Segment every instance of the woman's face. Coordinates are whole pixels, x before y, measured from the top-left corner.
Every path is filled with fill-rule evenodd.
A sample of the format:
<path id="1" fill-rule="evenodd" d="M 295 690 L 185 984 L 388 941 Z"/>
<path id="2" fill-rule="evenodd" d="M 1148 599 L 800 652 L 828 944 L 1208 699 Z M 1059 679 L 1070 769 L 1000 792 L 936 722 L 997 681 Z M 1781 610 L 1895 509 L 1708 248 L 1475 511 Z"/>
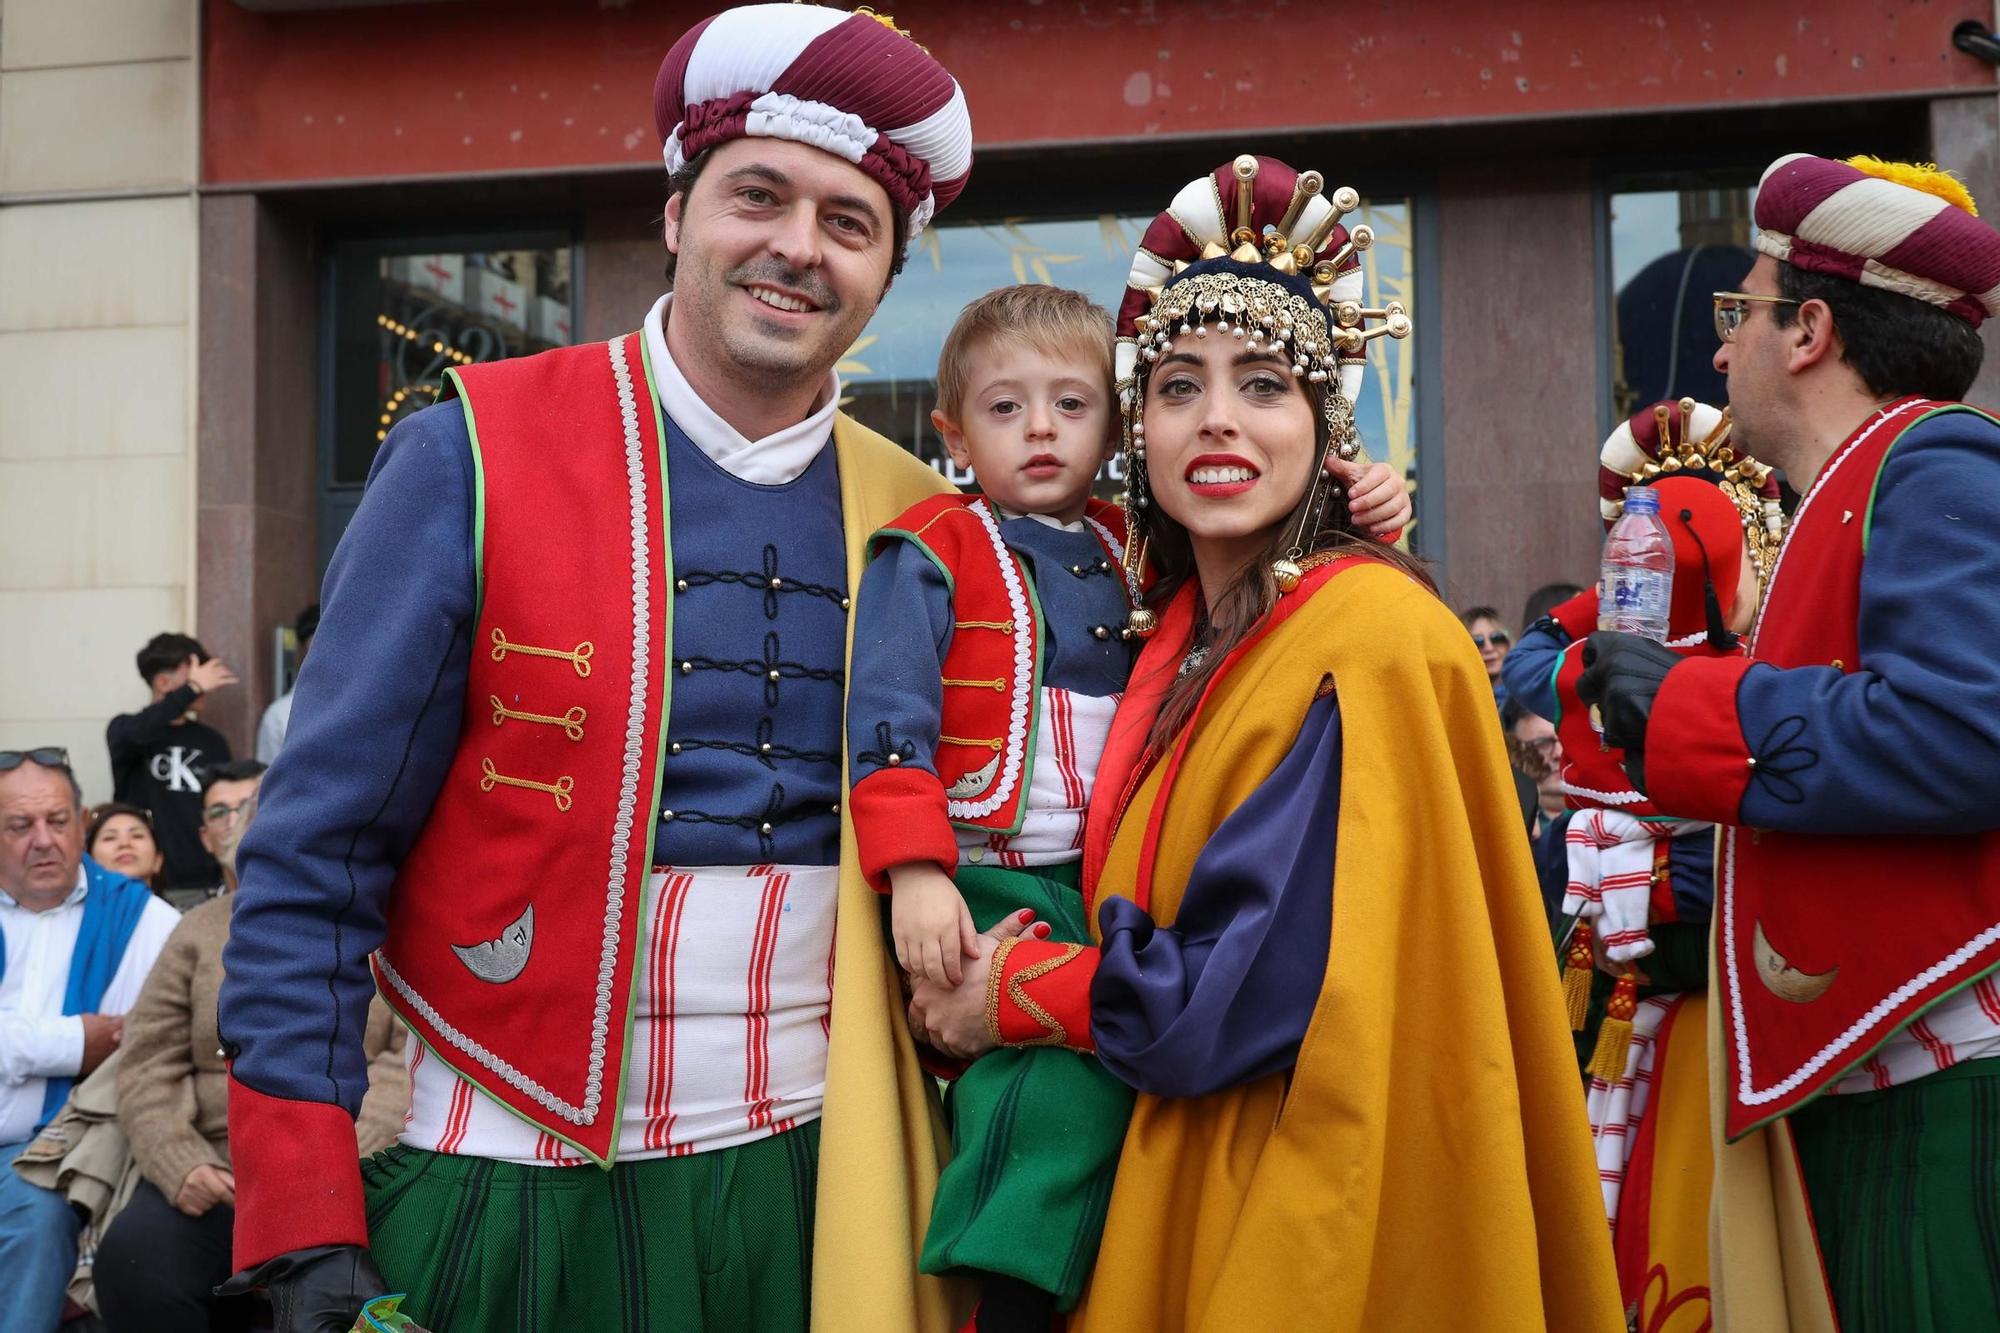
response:
<path id="1" fill-rule="evenodd" d="M 1489 678 L 1497 678 L 1510 645 L 1506 632 L 1499 624 L 1482 616 L 1471 623 L 1469 630 L 1478 648 Z"/>
<path id="2" fill-rule="evenodd" d="M 1291 374 L 1289 362 L 1272 352 L 1249 353 L 1244 340 L 1212 332 L 1178 337 L 1149 373 L 1143 410 L 1148 478 L 1154 503 L 1187 531 L 1198 562 L 1204 553 L 1252 555 L 1302 500 L 1316 457 L 1315 406 L 1302 381 Z"/>
<path id="3" fill-rule="evenodd" d="M 144 881 L 151 879 L 163 867 L 163 858 L 146 823 L 133 815 L 119 814 L 107 819 L 99 830 L 89 851 L 93 859 L 116 873 Z"/>

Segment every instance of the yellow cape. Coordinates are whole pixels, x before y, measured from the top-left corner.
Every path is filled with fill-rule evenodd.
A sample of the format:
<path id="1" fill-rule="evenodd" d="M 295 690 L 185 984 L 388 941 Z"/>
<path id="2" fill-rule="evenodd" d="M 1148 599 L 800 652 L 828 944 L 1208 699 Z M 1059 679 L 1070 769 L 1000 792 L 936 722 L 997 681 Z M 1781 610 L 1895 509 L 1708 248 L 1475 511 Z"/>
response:
<path id="1" fill-rule="evenodd" d="M 816 1333 L 881 1333 L 882 1329 L 947 1333 L 961 1322 L 970 1298 L 960 1284 L 918 1274 L 916 1264 L 938 1175 L 950 1151 L 932 1081 L 919 1067 L 905 1022 L 899 982 L 884 945 L 880 899 L 859 873 L 851 821 L 843 806 L 831 1035 L 821 1136 L 812 1286 L 812 1327 Z M 845 529 L 848 587 L 859 588 L 868 536 L 920 499 L 951 489 L 936 472 L 891 442 L 840 414 L 833 428 Z"/>
<path id="2" fill-rule="evenodd" d="M 1137 1099 L 1095 1272 L 1073 1331 L 1305 1329 L 1374 1333 L 1452 1328 L 1492 1333 L 1624 1329 L 1580 1087 L 1541 905 L 1487 678 L 1462 627 L 1437 599 L 1393 568 L 1365 561 L 1334 575 L 1218 681 L 1196 723 L 1157 845 L 1151 911 L 1171 923 L 1191 865 L 1211 832 L 1284 758 L 1323 680 L 1338 687 L 1344 748 L 1329 968 L 1294 1072 L 1192 1100 Z M 1125 812 L 1098 883 L 1128 894 L 1163 767 L 1157 765 Z"/>

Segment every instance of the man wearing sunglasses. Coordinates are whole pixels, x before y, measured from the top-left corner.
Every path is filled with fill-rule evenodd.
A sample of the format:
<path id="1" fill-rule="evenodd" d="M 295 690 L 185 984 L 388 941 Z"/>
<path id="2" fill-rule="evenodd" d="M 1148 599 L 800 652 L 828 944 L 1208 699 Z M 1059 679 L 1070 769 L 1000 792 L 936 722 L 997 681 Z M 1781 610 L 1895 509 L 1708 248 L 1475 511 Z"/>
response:
<path id="1" fill-rule="evenodd" d="M 62 1195 L 31 1185 L 7 1166 L 62 1106 L 74 1081 L 93 1072 L 120 1044 L 122 1020 L 179 916 L 143 884 L 105 870 L 84 856 L 85 815 L 81 793 L 63 749 L 0 750 L 0 1328 L 13 1333 L 45 1333 L 56 1328 L 77 1258 L 78 1218 Z"/>
<path id="2" fill-rule="evenodd" d="M 1743 449 L 1784 471 L 1803 499 L 1777 559 L 1747 656 L 1686 660 L 1635 635 L 1594 634 L 1580 694 L 1601 712 L 1605 742 L 1626 748 L 1628 775 L 1660 807 L 1720 825 L 1715 963 L 1723 1136 L 1715 1193 L 1716 1326 L 1773 1329 L 1842 1328 L 2000 1328 L 2000 1231 L 1992 1223 L 2000 1108 L 2000 794 L 2000 422 L 1960 402 L 1981 366 L 1980 321 L 2000 311 L 2000 241 L 1956 179 L 1931 167 L 1791 155 L 1766 171 L 1755 206 L 1758 258 L 1739 291 L 1716 293 L 1718 352 Z"/>

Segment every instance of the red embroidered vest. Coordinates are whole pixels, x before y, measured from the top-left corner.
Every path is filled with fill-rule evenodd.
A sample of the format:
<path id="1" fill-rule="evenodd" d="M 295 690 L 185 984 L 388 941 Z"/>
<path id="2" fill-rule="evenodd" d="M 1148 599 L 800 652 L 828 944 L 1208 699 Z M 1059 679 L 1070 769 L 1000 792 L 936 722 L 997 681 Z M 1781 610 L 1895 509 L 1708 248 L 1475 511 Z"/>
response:
<path id="1" fill-rule="evenodd" d="M 1042 616 L 1032 581 L 1001 535 L 997 516 L 981 496 L 946 494 L 923 501 L 871 536 L 871 550 L 894 538 L 912 543 L 943 571 L 952 588 L 953 634 L 942 664 L 944 691 L 936 766 L 947 795 L 947 817 L 956 825 L 1007 834 L 1019 831 L 1025 813 L 1033 756 L 1043 663 Z M 1115 567 L 1122 562 L 1124 522 L 1118 507 L 1094 499 L 1087 502 L 1085 519 Z"/>
<path id="2" fill-rule="evenodd" d="M 1563 779 L 1569 789 L 1568 804 L 1573 809 L 1601 808 L 1618 810 L 1636 817 L 1664 815 L 1645 795 L 1635 790 L 1623 768 L 1624 750 L 1606 745 L 1588 706 L 1580 699 L 1575 686 L 1583 671 L 1583 640 L 1570 644 L 1560 657 L 1555 682 L 1558 707 L 1557 733 L 1565 760 Z M 1741 647 L 1726 654 L 1712 648 L 1705 639 L 1676 651 L 1685 657 L 1741 656 Z"/>
<path id="3" fill-rule="evenodd" d="M 1726 1134 L 1733 1139 L 1807 1101 L 1928 1007 L 2000 963 L 2000 834 L 1953 837 L 1845 837 L 1730 828 L 1724 832 L 1718 895 L 1717 959 L 1729 1094 Z M 1778 561 L 1750 649 L 1754 658 L 1781 668 L 1832 665 L 1850 674 L 1865 665 L 1857 640 L 1869 510 L 1881 467 L 1904 432 L 1937 413 L 1975 410 L 1915 398 L 1896 405 L 1858 431 L 1830 460 L 1802 502 Z M 1749 743 L 1767 757 L 1772 747 L 1765 737 L 1748 737 Z"/>
<path id="4" fill-rule="evenodd" d="M 448 373 L 465 410 L 477 465 L 476 528 L 479 602 L 459 748 L 423 832 L 402 865 L 391 899 L 386 943 L 373 959 L 380 991 L 433 1053 L 506 1107 L 601 1162 L 611 1159 L 620 1117 L 632 979 L 650 863 L 662 728 L 667 713 L 670 581 L 661 431 L 638 335 Z"/>

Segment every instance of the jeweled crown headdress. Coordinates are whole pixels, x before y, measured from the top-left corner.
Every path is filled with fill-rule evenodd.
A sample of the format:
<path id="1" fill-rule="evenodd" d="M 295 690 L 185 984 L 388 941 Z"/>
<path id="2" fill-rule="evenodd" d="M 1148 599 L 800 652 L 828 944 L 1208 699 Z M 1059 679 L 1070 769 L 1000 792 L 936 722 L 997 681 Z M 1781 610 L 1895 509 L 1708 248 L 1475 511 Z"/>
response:
<path id="1" fill-rule="evenodd" d="M 1406 338 L 1413 327 L 1401 302 L 1366 308 L 1360 254 L 1374 243 L 1373 231 L 1363 223 L 1349 230 L 1341 221 L 1361 204 L 1355 189 L 1341 186 L 1328 198 L 1320 172 L 1300 172 L 1273 158 L 1244 155 L 1185 186 L 1148 228 L 1135 255 L 1117 322 L 1115 369 L 1122 410 L 1128 475 L 1126 573 L 1135 608 L 1130 629 L 1141 636 L 1155 628 L 1154 616 L 1139 603 L 1150 501 L 1146 484 L 1142 409 L 1147 372 L 1178 337 L 1231 336 L 1287 356 L 1294 376 L 1322 388 L 1321 401 L 1327 437 L 1308 502 L 1285 555 L 1272 566 L 1281 593 L 1297 585 L 1304 542 L 1318 529 L 1327 501 L 1324 452 L 1352 459 L 1362 451 L 1353 416 L 1363 377 L 1366 343 L 1380 337 Z"/>
<path id="2" fill-rule="evenodd" d="M 1622 515 L 1625 488 L 1649 484 L 1671 475 L 1702 474 L 1719 487 L 1737 509 L 1760 584 L 1768 579 L 1785 528 L 1779 489 L 1771 468 L 1739 452 L 1731 441 L 1733 422 L 1729 411 L 1685 397 L 1660 402 L 1639 411 L 1612 431 L 1600 453 L 1600 507 L 1607 529 Z"/>

